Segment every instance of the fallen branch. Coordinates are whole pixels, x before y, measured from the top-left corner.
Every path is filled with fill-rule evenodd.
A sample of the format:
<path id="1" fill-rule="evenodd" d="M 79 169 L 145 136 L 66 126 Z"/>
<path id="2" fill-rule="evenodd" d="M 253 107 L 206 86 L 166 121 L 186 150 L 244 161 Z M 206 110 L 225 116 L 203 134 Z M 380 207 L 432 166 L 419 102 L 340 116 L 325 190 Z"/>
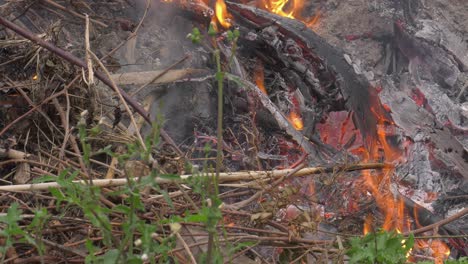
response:
<path id="1" fill-rule="evenodd" d="M 289 176 L 292 177 L 299 177 L 316 174 L 329 173 L 334 173 L 347 172 L 359 170 L 378 169 L 391 168 L 393 165 L 382 163 L 363 163 L 359 164 L 353 164 L 337 165 L 330 167 L 311 167 L 302 169 Z M 229 172 L 219 174 L 219 183 L 248 180 L 274 179 L 286 176 L 296 169 L 283 169 L 285 170 L 262 171 Z M 12 192 L 25 191 L 30 191 L 47 190 L 50 188 L 62 188 L 57 182 L 49 182 L 47 183 L 27 184 L 3 186 L 0 186 L 0 191 L 8 191 Z M 93 186 L 104 187 L 124 186 L 129 181 L 125 178 L 121 179 L 97 179 L 93 180 Z M 181 175 L 180 179 L 174 180 L 171 179 L 157 178 L 153 180 L 159 184 L 167 183 L 182 182 L 187 180 L 192 177 L 211 177 L 211 174 L 188 174 L 186 175 Z M 72 182 L 86 185 L 89 181 L 81 180 L 77 180 Z M 142 177 L 137 177 L 132 180 L 139 181 Z"/>
<path id="2" fill-rule="evenodd" d="M 404 233 L 405 236 L 411 234 L 417 234 L 436 229 L 447 224 L 465 216 L 468 215 L 468 208 L 465 208 L 459 212 L 447 218 L 430 225 L 428 225 L 424 227 Z"/>

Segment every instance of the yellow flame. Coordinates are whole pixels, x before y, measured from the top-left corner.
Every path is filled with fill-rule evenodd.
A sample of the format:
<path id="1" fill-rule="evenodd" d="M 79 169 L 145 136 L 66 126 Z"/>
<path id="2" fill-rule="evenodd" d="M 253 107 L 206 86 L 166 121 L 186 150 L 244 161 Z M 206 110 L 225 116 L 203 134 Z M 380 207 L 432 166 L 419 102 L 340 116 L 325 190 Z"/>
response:
<path id="1" fill-rule="evenodd" d="M 38 80 L 38 75 L 36 74 L 31 78 L 34 80 Z"/>
<path id="2" fill-rule="evenodd" d="M 228 28 L 231 27 L 231 23 L 228 21 L 231 19 L 231 15 L 228 13 L 226 5 L 224 1 L 225 0 L 217 0 L 216 3 L 215 7 L 215 11 L 216 17 L 218 21 L 224 28 Z"/>
<path id="3" fill-rule="evenodd" d="M 289 120 L 293 126 L 296 130 L 303 130 L 303 123 L 302 118 L 299 114 L 294 111 L 291 111 L 290 113 Z"/>

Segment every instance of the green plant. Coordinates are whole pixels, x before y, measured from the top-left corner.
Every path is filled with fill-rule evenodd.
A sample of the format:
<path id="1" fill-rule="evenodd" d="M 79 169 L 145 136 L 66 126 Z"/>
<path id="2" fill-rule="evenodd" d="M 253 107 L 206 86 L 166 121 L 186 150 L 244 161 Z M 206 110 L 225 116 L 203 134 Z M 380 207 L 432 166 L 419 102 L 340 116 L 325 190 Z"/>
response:
<path id="1" fill-rule="evenodd" d="M 187 182 L 192 188 L 193 192 L 199 194 L 202 199 L 201 207 L 194 206 L 197 212 L 186 211 L 183 217 L 178 215 L 160 216 L 151 222 L 141 216 L 146 212 L 142 195 L 144 188 L 151 187 L 161 193 L 169 206 L 175 209 L 168 192 L 156 183 L 156 178 L 179 179 L 180 175 L 162 175 L 155 168 L 145 177 L 134 178 L 126 173 L 127 181 L 126 185 L 112 192 L 104 191 L 93 183 L 93 164 L 90 159 L 97 154 L 103 154 L 117 159 L 119 164 L 123 164 L 135 158 L 145 164 L 152 164 L 152 154 L 159 144 L 160 122 L 153 122 L 151 132 L 144 140 L 127 143 L 124 153 L 114 153 L 110 145 L 98 150 L 93 149 L 92 138 L 97 136 L 102 132 L 99 125 L 89 129 L 86 125 L 84 113 L 78 123 L 78 137 L 82 153 L 80 160 L 82 170 L 64 169 L 56 176 L 44 176 L 33 181 L 37 183 L 53 181 L 58 183 L 59 188 L 49 188 L 50 193 L 55 199 L 55 210 L 64 215 L 71 211 L 87 222 L 93 235 L 86 240 L 85 245 L 88 252 L 85 258 L 85 263 L 141 263 L 146 262 L 171 263 L 175 261 L 170 253 L 176 246 L 177 233 L 182 222 L 192 222 L 203 223 L 209 236 L 208 252 L 199 256 L 199 263 L 223 263 L 223 252 L 229 256 L 252 244 L 248 243 L 240 243 L 237 247 L 226 245 L 221 249 L 218 226 L 222 217 L 221 208 L 222 202 L 219 197 L 218 180 L 222 166 L 223 140 L 223 90 L 224 74 L 222 67 L 220 50 L 216 47 L 214 54 L 217 71 L 215 75 L 218 91 L 218 106 L 217 157 L 216 168 L 206 165 L 200 173 L 208 177 L 194 177 Z M 45 207 L 34 210 L 34 216 L 29 225 L 19 224 L 23 219 L 18 204 L 13 203 L 5 215 L 0 216 L 0 262 L 4 262 L 7 251 L 17 243 L 25 243 L 35 246 L 40 256 L 46 252 L 42 232 L 52 217 Z M 234 54 L 239 31 L 228 31 L 227 36 L 233 47 Z M 194 29 L 191 35 L 193 43 L 201 42 L 201 35 L 199 29 Z M 105 203 L 108 199 L 119 202 L 113 207 Z M 215 40 L 216 31 L 211 27 L 208 34 Z M 83 175 L 87 177 L 85 181 L 77 182 Z M 114 222 L 116 215 L 119 223 Z M 231 61 L 234 55 L 226 59 Z M 170 233 L 166 228 L 170 226 Z"/>
<path id="2" fill-rule="evenodd" d="M 21 215 L 22 211 L 19 209 L 19 205 L 15 201 L 10 207 L 5 215 L 0 215 L 0 241 L 2 241 L 0 248 L 0 263 L 4 263 L 7 252 L 13 245 L 15 243 L 27 243 L 32 245 L 36 247 L 42 256 L 43 250 L 43 245 L 36 243 L 35 239 L 30 235 L 24 229 L 20 227 L 19 223 L 22 219 Z M 30 227 L 39 226 L 38 222 L 41 217 L 41 213 L 36 213 L 36 214 L 33 220 L 34 224 Z"/>
<path id="3" fill-rule="evenodd" d="M 405 263 L 408 253 L 414 245 L 414 236 L 404 237 L 403 235 L 399 234 L 394 231 L 390 232 L 384 231 L 379 231 L 375 233 L 370 233 L 362 237 L 352 238 L 350 241 L 350 249 L 346 252 L 350 259 L 349 263 L 370 264 L 378 263 L 381 264 L 392 264 Z"/>

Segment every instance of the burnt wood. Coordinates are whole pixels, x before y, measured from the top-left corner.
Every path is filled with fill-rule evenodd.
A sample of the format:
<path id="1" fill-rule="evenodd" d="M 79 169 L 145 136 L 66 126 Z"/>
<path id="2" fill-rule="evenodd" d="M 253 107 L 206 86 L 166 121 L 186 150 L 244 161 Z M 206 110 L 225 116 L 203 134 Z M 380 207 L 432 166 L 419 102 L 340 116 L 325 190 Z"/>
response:
<path id="1" fill-rule="evenodd" d="M 328 75 L 328 79 L 332 73 L 336 78 L 331 85 L 340 90 L 346 102 L 347 108 L 355 113 L 353 116 L 355 124 L 361 132 L 366 140 L 366 144 L 371 148 L 371 139 L 377 137 L 377 120 L 371 111 L 371 107 L 380 107 L 380 105 L 371 105 L 371 103 L 377 96 L 376 92 L 364 76 L 359 75 L 355 73 L 351 65 L 348 64 L 344 58 L 344 52 L 338 48 L 332 46 L 300 21 L 279 16 L 257 8 L 231 2 L 227 2 L 227 6 L 230 12 L 234 16 L 235 21 L 246 27 L 259 30 L 270 26 L 274 26 L 278 28 L 279 32 L 287 38 L 293 39 L 302 49 L 303 55 L 311 64 L 319 66 L 322 75 Z"/>

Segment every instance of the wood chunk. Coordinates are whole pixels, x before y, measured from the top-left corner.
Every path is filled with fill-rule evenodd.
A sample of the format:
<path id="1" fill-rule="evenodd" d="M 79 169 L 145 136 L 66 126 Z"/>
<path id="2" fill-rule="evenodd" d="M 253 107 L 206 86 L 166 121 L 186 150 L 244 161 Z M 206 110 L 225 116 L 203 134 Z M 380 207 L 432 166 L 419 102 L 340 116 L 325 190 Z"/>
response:
<path id="1" fill-rule="evenodd" d="M 382 81 L 383 91 L 379 94 L 382 102 L 390 107 L 392 118 L 396 125 L 403 129 L 408 137 L 413 139 L 417 136 L 425 136 L 435 147 L 434 153 L 440 161 L 442 161 L 449 168 L 463 176 L 466 182 L 468 179 L 468 152 L 463 146 L 451 133 L 449 129 L 439 122 L 433 115 L 423 108 L 418 106 L 405 92 L 395 86 L 392 80 L 388 78 Z"/>

